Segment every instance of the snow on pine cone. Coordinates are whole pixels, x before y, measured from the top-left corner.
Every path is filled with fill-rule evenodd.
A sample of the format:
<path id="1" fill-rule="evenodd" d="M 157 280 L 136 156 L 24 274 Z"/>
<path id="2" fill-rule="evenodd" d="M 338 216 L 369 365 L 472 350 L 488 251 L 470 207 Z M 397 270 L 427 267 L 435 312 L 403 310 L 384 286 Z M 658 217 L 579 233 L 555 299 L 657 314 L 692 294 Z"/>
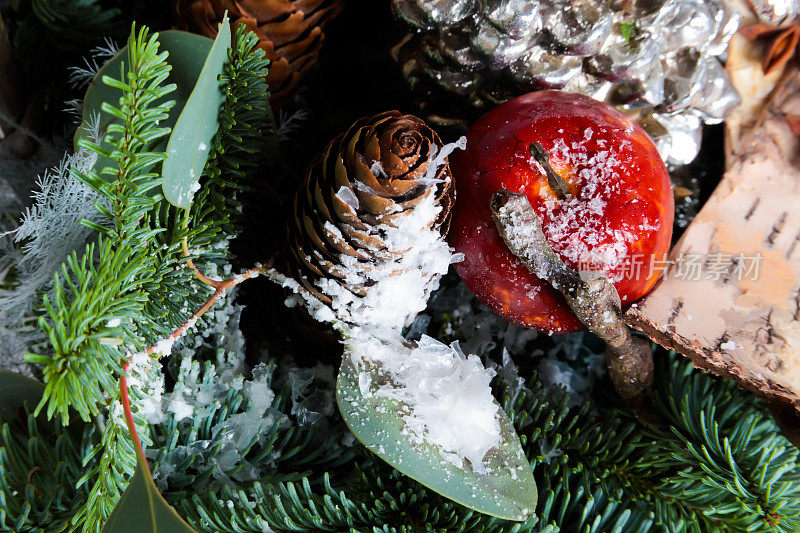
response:
<path id="1" fill-rule="evenodd" d="M 512 97 L 539 89 L 558 89 L 581 93 L 618 106 L 634 116 L 654 140 L 664 160 L 677 165 L 691 162 L 699 150 L 703 123 L 719 123 L 740 101 L 720 60 L 739 24 L 740 15 L 724 0 L 638 0 L 609 2 L 605 0 L 391 0 L 394 13 L 414 30 L 393 50 L 404 75 L 430 105 L 424 112 L 450 120 L 464 119 L 464 107 L 475 109 L 477 115 Z"/>
<path id="2" fill-rule="evenodd" d="M 455 193 L 447 157 L 456 147 L 464 148 L 465 140 L 444 146 L 436 133 L 419 118 L 391 111 L 358 121 L 328 145 L 323 155 L 312 164 L 295 199 L 293 223 L 289 229 L 288 273 L 331 309 L 339 320 L 358 326 L 379 325 L 384 328 L 403 328 L 424 308 L 431 291 L 437 287 L 439 276 L 445 273 L 453 257 L 445 240 Z"/>
<path id="3" fill-rule="evenodd" d="M 272 107 L 279 107 L 292 99 L 303 75 L 315 62 L 324 41 L 323 27 L 343 9 L 343 0 L 176 0 L 175 10 L 177 28 L 214 38 L 217 33 L 217 28 L 227 10 L 231 22 L 243 24 L 258 36 L 262 48 L 270 62 L 267 78 L 271 95 Z"/>

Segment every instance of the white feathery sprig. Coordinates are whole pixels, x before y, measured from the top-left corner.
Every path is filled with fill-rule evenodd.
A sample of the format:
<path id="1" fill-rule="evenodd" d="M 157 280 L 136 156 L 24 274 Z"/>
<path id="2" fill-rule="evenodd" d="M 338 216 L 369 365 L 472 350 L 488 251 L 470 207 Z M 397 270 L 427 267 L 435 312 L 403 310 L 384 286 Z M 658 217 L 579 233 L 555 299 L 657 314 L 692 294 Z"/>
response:
<path id="1" fill-rule="evenodd" d="M 69 74 L 68 83 L 72 88 L 77 89 L 86 88 L 95 77 L 102 66 L 110 59 L 119 53 L 120 47 L 110 37 L 105 37 L 103 43 L 90 50 L 89 56 L 83 58 L 83 65 L 74 66 L 69 68 Z"/>

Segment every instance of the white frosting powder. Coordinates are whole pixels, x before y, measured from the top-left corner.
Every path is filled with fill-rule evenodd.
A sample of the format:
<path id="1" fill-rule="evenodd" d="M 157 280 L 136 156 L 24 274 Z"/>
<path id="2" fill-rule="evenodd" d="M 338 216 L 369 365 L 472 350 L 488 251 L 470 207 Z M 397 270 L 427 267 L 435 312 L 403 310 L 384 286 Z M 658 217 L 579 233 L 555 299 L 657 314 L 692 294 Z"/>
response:
<path id="1" fill-rule="evenodd" d="M 431 153 L 427 175 L 420 182 L 428 188 L 419 202 L 408 214 L 371 229 L 386 245 L 389 254 L 366 265 L 353 257 L 343 254 L 337 259 L 346 273 L 346 284 L 368 286 L 364 296 L 355 295 L 335 280 L 320 280 L 318 288 L 332 299 L 330 310 L 318 303 L 306 302 L 317 319 L 336 322 L 343 334 L 346 354 L 360 370 L 359 383 L 364 398 L 388 398 L 397 403 L 396 411 L 405 424 L 402 430 L 413 442 L 430 444 L 436 447 L 444 460 L 462 467 L 467 460 L 476 472 L 486 472 L 484 457 L 490 449 L 500 444 L 501 434 L 497 416 L 499 409 L 492 396 L 490 382 L 495 372 L 484 367 L 476 355 L 465 356 L 457 345 L 448 346 L 426 336 L 416 346 L 405 341 L 401 332 L 426 306 L 430 293 L 438 287 L 439 277 L 447 271 L 451 263 L 463 259 L 454 254 L 439 231 L 432 227 L 442 208 L 436 201 L 435 188 L 439 186 L 438 171 L 453 150 L 466 147 L 466 138 Z M 342 201 L 354 208 L 358 208 L 358 200 L 351 192 L 341 189 L 337 194 Z M 298 284 L 282 279 L 284 285 L 299 290 Z M 378 385 L 372 381 L 379 376 L 389 376 Z M 381 169 L 373 165 L 374 173 Z"/>
<path id="2" fill-rule="evenodd" d="M 382 371 L 387 372 L 391 377 L 389 382 L 376 386 L 372 383 L 373 373 L 362 371 L 359 375 L 359 386 L 364 397 L 389 398 L 401 405 L 398 411 L 406 426 L 402 430 L 413 442 L 434 444 L 444 460 L 461 467 L 467 459 L 475 472 L 482 473 L 487 471 L 484 461 L 485 454 L 500 443 L 500 429 L 497 417 L 499 409 L 491 393 L 490 383 L 495 374 L 494 370 L 485 368 L 476 355 L 464 356 L 457 343 L 449 346 L 424 335 L 416 347 L 406 345 L 398 334 L 380 339 L 369 332 L 357 329 L 346 343 L 348 355 L 364 363 L 379 364 Z"/>
<path id="3" fill-rule="evenodd" d="M 586 145 L 592 134 L 590 128 L 586 133 L 584 140 L 574 142 L 569 146 L 561 139 L 557 139 L 553 148 L 549 150 L 551 158 L 578 170 L 576 176 L 577 194 L 568 196 L 566 200 L 559 200 L 554 196 L 536 208 L 537 214 L 545 221 L 544 232 L 553 249 L 564 258 L 576 265 L 591 265 L 592 269 L 607 272 L 615 269 L 625 260 L 629 244 L 637 240 L 642 231 L 658 231 L 658 221 L 639 219 L 630 224 L 624 224 L 620 229 L 618 222 L 604 217 L 609 195 L 618 192 L 619 185 L 616 176 L 625 162 L 621 152 L 630 141 L 621 141 L 608 148 L 589 152 Z M 531 165 L 544 174 L 544 169 L 531 157 Z"/>

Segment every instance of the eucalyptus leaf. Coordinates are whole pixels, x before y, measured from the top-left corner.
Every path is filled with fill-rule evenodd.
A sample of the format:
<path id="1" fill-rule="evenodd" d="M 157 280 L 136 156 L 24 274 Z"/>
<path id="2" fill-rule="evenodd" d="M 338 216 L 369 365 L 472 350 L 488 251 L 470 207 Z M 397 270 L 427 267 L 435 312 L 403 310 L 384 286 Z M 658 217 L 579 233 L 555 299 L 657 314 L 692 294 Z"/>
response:
<path id="1" fill-rule="evenodd" d="M 508 520 L 524 521 L 533 516 L 537 500 L 537 491 L 530 464 L 526 458 L 512 424 L 498 404 L 495 416 L 500 425 L 501 441 L 498 447 L 490 449 L 484 458 L 485 472 L 478 473 L 466 462 L 461 467 L 443 458 L 439 450 L 432 444 L 411 438 L 401 415 L 406 409 L 395 400 L 377 395 L 364 396 L 361 391 L 360 380 L 362 372 L 368 372 L 373 386 L 392 386 L 388 374 L 373 366 L 363 367 L 350 354 L 346 353 L 337 379 L 336 392 L 337 401 L 341 414 L 354 436 L 369 449 L 399 471 L 444 496 L 474 510 Z"/>
<path id="2" fill-rule="evenodd" d="M 220 79 L 228 60 L 228 51 L 231 41 L 230 23 L 226 17 L 220 26 L 218 34 L 204 64 L 198 80 L 181 113 L 174 127 L 167 146 L 167 156 L 162 167 L 163 182 L 162 186 L 165 198 L 173 205 L 186 209 L 190 207 L 194 193 L 209 155 L 211 143 L 219 128 L 219 111 L 225 100 L 225 95 Z"/>
<path id="3" fill-rule="evenodd" d="M 10 421 L 17 415 L 18 409 L 22 408 L 25 401 L 30 401 L 31 407 L 35 407 L 41 399 L 44 391 L 44 385 L 40 382 L 19 374 L 6 371 L 0 371 L 0 421 Z"/>
<path id="4" fill-rule="evenodd" d="M 175 104 L 170 111 L 168 119 L 159 126 L 173 128 L 191 93 L 196 84 L 214 41 L 206 37 L 178 30 L 169 30 L 158 33 L 159 50 L 169 52 L 168 61 L 172 68 L 167 83 L 174 83 L 177 89 L 161 100 L 175 100 Z M 80 142 L 91 140 L 90 134 L 94 116 L 99 115 L 99 132 L 104 135 L 109 125 L 120 120 L 100 108 L 105 103 L 118 107 L 122 91 L 103 82 L 103 75 L 119 79 L 123 67 L 123 63 L 127 64 L 128 48 L 127 46 L 102 66 L 90 84 L 84 97 L 81 126 L 77 130 L 74 137 L 75 151 L 79 148 Z M 99 171 L 113 164 L 108 158 L 99 157 L 94 168 Z M 110 145 L 103 143 L 104 149 L 111 150 Z"/>
<path id="5" fill-rule="evenodd" d="M 155 486 L 150 476 L 146 460 L 137 452 L 137 468 L 131 481 L 102 530 L 103 533 L 194 533 L 194 531 L 163 498 Z"/>

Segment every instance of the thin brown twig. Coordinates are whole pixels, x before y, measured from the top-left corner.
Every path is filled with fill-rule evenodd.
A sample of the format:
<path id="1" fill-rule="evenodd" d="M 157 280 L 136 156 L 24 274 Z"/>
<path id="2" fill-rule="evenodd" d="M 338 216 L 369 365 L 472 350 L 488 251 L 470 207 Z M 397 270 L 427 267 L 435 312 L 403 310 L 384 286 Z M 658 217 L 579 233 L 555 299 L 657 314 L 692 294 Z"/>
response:
<path id="1" fill-rule="evenodd" d="M 127 378 L 126 374 L 131 362 L 129 358 L 122 366 L 123 372 L 120 377 L 120 395 L 123 411 L 128 428 L 137 453 L 142 459 L 145 457 L 143 448 L 135 426 L 131 406 L 128 389 Z M 148 475 L 153 479 L 146 460 L 143 460 L 144 464 L 147 465 Z"/>
<path id="2" fill-rule="evenodd" d="M 196 277 L 205 284 L 217 289 L 225 281 L 221 280 L 215 280 L 204 275 L 195 265 L 192 259 L 189 258 L 189 252 L 187 238 L 184 238 L 181 245 L 182 247 L 182 251 L 186 264 L 193 270 Z"/>
<path id="3" fill-rule="evenodd" d="M 140 356 L 149 356 L 156 352 L 163 341 L 176 341 L 185 334 L 207 310 L 231 289 L 244 281 L 266 273 L 270 270 L 261 265 L 257 265 L 243 273 L 218 283 L 214 292 L 198 310 L 167 338 L 128 358 L 123 364 L 122 368 L 123 372 L 120 377 L 120 396 L 127 425 L 137 452 L 144 459 L 144 451 L 134 423 L 128 389 L 127 372 L 134 358 Z M 152 478 L 148 465 L 148 475 Z"/>

